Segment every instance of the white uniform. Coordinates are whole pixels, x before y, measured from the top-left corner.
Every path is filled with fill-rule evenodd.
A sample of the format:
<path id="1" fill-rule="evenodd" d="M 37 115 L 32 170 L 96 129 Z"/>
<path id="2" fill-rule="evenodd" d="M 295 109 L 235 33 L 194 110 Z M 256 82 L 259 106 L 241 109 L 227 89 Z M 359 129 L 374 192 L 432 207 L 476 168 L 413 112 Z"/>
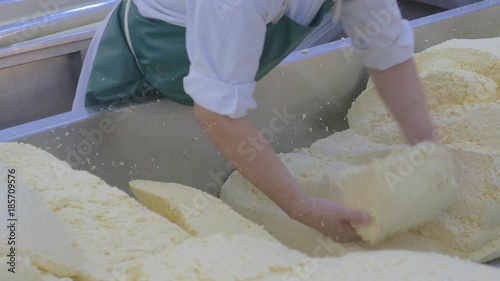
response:
<path id="1" fill-rule="evenodd" d="M 275 19 L 282 9 L 284 0 L 133 0 L 142 16 L 160 20 L 176 25 L 186 27 L 187 49 L 191 64 L 188 76 L 184 78 L 184 89 L 197 104 L 213 112 L 233 118 L 239 118 L 245 116 L 248 110 L 256 108 L 257 105 L 253 97 L 256 84 L 255 78 L 263 48 L 266 31 L 266 25 Z M 414 50 L 413 33 L 408 22 L 402 19 L 396 0 L 344 0 L 341 4 L 341 15 L 346 33 L 353 38 L 353 44 L 363 64 L 370 68 L 382 70 L 403 62 L 412 57 Z M 325 0 L 289 0 L 284 14 L 300 24 L 308 25 L 318 12 Z"/>

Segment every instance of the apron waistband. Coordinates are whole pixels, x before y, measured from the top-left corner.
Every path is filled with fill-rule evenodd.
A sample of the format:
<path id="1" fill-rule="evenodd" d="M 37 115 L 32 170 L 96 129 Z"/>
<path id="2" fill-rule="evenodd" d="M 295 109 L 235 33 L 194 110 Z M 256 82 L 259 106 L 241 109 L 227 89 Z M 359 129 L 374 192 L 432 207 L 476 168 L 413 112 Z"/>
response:
<path id="1" fill-rule="evenodd" d="M 340 16 L 342 7 L 342 0 L 335 0 L 335 1 L 332 14 L 332 19 L 334 23 L 340 20 Z"/>
<path id="2" fill-rule="evenodd" d="M 275 18 L 273 19 L 272 24 L 277 24 L 280 19 L 284 16 L 289 5 L 290 0 L 283 0 L 282 6 L 279 12 Z"/>
<path id="3" fill-rule="evenodd" d="M 131 0 L 124 0 L 125 4 L 124 19 L 123 18 L 124 33 L 126 40 L 128 46 L 132 55 L 134 58 L 138 68 L 141 72 L 143 75 L 144 73 L 139 63 L 135 52 L 130 38 L 129 25 L 129 15 L 130 7 L 133 1 Z"/>
<path id="4" fill-rule="evenodd" d="M 334 7 L 333 5 L 332 12 L 332 20 L 334 23 L 340 20 L 341 14 L 342 4 L 342 0 L 335 0 Z M 282 6 L 277 16 L 273 19 L 272 24 L 277 24 L 277 23 L 285 14 L 290 2 L 290 0 L 283 0 Z M 133 0 L 128 0 L 131 1 Z"/>

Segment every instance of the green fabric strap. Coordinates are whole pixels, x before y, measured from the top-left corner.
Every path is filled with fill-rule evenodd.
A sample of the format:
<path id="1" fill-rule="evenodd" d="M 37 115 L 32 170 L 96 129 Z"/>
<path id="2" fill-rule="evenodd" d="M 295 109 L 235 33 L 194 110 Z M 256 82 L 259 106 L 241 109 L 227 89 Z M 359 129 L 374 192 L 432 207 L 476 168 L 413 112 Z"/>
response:
<path id="1" fill-rule="evenodd" d="M 114 12 L 103 34 L 97 50 L 87 87 L 86 106 L 90 106 L 108 102 L 122 98 L 131 98 L 138 99 L 153 91 L 158 91 L 164 96 L 178 103 L 186 105 L 193 105 L 193 101 L 185 92 L 183 86 L 183 79 L 188 73 L 190 64 L 185 45 L 185 28 L 167 23 L 163 21 L 142 17 L 135 5 L 131 3 L 129 14 L 129 28 L 130 40 L 137 58 L 137 63 L 129 48 L 123 30 L 123 23 L 125 6 L 123 2 Z M 310 32 L 321 23 L 324 17 L 331 9 L 333 5 L 332 0 L 327 0 L 309 26 L 302 26 L 284 15 L 276 24 L 268 23 L 265 43 L 258 71 L 255 78 L 257 82 L 275 67 L 299 45 Z"/>
<path id="2" fill-rule="evenodd" d="M 333 4 L 333 0 L 327 0 L 322 7 L 309 26 L 300 25 L 286 16 L 282 17 L 276 24 L 268 23 L 265 42 L 263 52 L 260 59 L 259 69 L 254 80 L 258 81 L 272 70 L 292 52 L 293 52 L 302 41 L 320 24 L 327 13 L 332 10 Z"/>

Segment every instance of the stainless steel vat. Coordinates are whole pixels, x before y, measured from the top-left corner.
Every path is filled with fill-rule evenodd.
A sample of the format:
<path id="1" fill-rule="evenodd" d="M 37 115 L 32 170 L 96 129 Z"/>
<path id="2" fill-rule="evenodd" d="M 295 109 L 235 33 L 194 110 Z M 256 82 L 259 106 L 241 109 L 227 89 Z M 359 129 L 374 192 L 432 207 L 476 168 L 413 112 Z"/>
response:
<path id="1" fill-rule="evenodd" d="M 76 169 L 86 170 L 100 177 L 110 184 L 129 192 L 128 182 L 133 179 L 145 179 L 178 182 L 202 189 L 217 196 L 221 185 L 231 170 L 205 137 L 193 117 L 192 108 L 162 100 L 132 105 L 128 102 L 111 106 L 77 110 L 0 131 L 0 141 L 13 141 L 29 143 L 48 151 L 60 159 L 67 161 Z M 349 42 L 336 41 L 312 48 L 306 53 L 296 51 L 260 82 L 255 95 L 260 106 L 249 115 L 266 136 L 270 137 L 277 152 L 287 152 L 299 147 L 308 146 L 315 140 L 347 128 L 344 116 L 352 101 L 365 87 L 367 76 L 357 59 L 350 53 Z M 413 21 L 416 39 L 416 52 L 428 47 L 453 38 L 479 38 L 500 36 L 500 0 L 482 2 Z"/>

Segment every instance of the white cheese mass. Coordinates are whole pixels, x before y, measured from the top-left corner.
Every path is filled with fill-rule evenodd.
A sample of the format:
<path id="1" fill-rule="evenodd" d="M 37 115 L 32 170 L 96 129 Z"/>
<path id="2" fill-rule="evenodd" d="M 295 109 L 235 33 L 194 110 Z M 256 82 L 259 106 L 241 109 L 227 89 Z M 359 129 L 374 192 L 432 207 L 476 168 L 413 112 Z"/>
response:
<path id="1" fill-rule="evenodd" d="M 146 257 L 160 251 L 170 251 L 175 245 L 192 236 L 173 223 L 151 211 L 117 188 L 111 187 L 97 177 L 83 171 L 75 171 L 66 163 L 57 159 L 48 153 L 27 144 L 0 143 L 0 161 L 5 163 L 1 166 L 16 170 L 18 188 L 28 188 L 38 193 L 44 205 L 50 213 L 42 219 L 49 224 L 43 226 L 44 232 L 50 235 L 51 228 L 55 231 L 60 229 L 60 221 L 64 225 L 70 238 L 64 236 L 64 232 L 54 233 L 55 237 L 47 237 L 42 234 L 32 235 L 26 232 L 25 236 L 34 240 L 29 243 L 23 243 L 18 246 L 17 254 L 24 254 L 40 269 L 55 274 L 59 277 L 70 277 L 77 276 L 76 280 L 91 281 L 109 281 L 112 277 L 112 272 L 123 263 Z M 70 267 L 61 261 L 62 254 L 68 255 L 72 250 L 79 254 L 78 272 L 62 270 Z M 37 210 L 36 205 L 24 216 L 42 216 L 43 209 Z M 48 263 L 39 257 L 38 253 L 47 253 L 50 246 L 54 248 L 45 258 Z M 73 241 L 72 246 L 65 249 L 58 246 L 65 245 L 65 241 Z M 56 244 L 41 246 L 54 239 L 61 241 Z M 8 245 L 2 242 L 0 246 L 0 253 L 4 253 L 7 249 L 2 249 Z M 29 219 L 19 218 L 19 224 L 28 223 Z M 19 208 L 31 208 L 19 201 Z M 35 248 L 24 248 L 34 244 L 41 244 Z M 51 269 L 54 265 L 61 267 L 58 271 Z M 2 178 L 2 182 L 7 182 L 6 178 Z"/>
<path id="2" fill-rule="evenodd" d="M 30 197 L 20 196 L 31 203 L 26 212 L 20 214 L 19 221 L 25 223 L 24 229 L 40 228 L 40 233 L 27 233 L 25 237 L 31 240 L 24 245 L 19 245 L 14 276 L 8 270 L 8 256 L 0 257 L 0 280 L 29 281 L 153 281 L 176 280 L 184 281 L 213 280 L 221 281 L 240 280 L 283 280 L 354 281 L 359 279 L 376 281 L 399 280 L 419 281 L 423 279 L 431 281 L 453 280 L 460 281 L 482 280 L 487 281 L 497 280 L 500 270 L 496 268 L 437 254 L 402 251 L 375 251 L 348 255 L 344 257 L 312 258 L 298 251 L 290 249 L 269 236 L 261 227 L 241 217 L 216 198 L 208 199 L 209 203 L 194 213 L 185 212 L 175 207 L 184 205 L 199 208 L 196 199 L 207 195 L 201 191 L 175 184 L 135 181 L 131 184 L 147 206 L 176 222 L 159 216 L 139 204 L 123 192 L 106 184 L 88 173 L 74 170 L 48 153 L 29 145 L 12 143 L 0 143 L 0 153 L 5 167 L 14 167 L 20 177 L 20 191 Z M 337 246 L 325 240 L 321 246 L 328 251 Z M 194 219 L 186 223 L 173 218 L 180 213 L 187 220 Z M 2 242 L 0 250 L 3 254 L 8 250 Z M 194 236 L 183 230 L 187 225 Z M 223 225 L 223 220 L 232 225 Z"/>

